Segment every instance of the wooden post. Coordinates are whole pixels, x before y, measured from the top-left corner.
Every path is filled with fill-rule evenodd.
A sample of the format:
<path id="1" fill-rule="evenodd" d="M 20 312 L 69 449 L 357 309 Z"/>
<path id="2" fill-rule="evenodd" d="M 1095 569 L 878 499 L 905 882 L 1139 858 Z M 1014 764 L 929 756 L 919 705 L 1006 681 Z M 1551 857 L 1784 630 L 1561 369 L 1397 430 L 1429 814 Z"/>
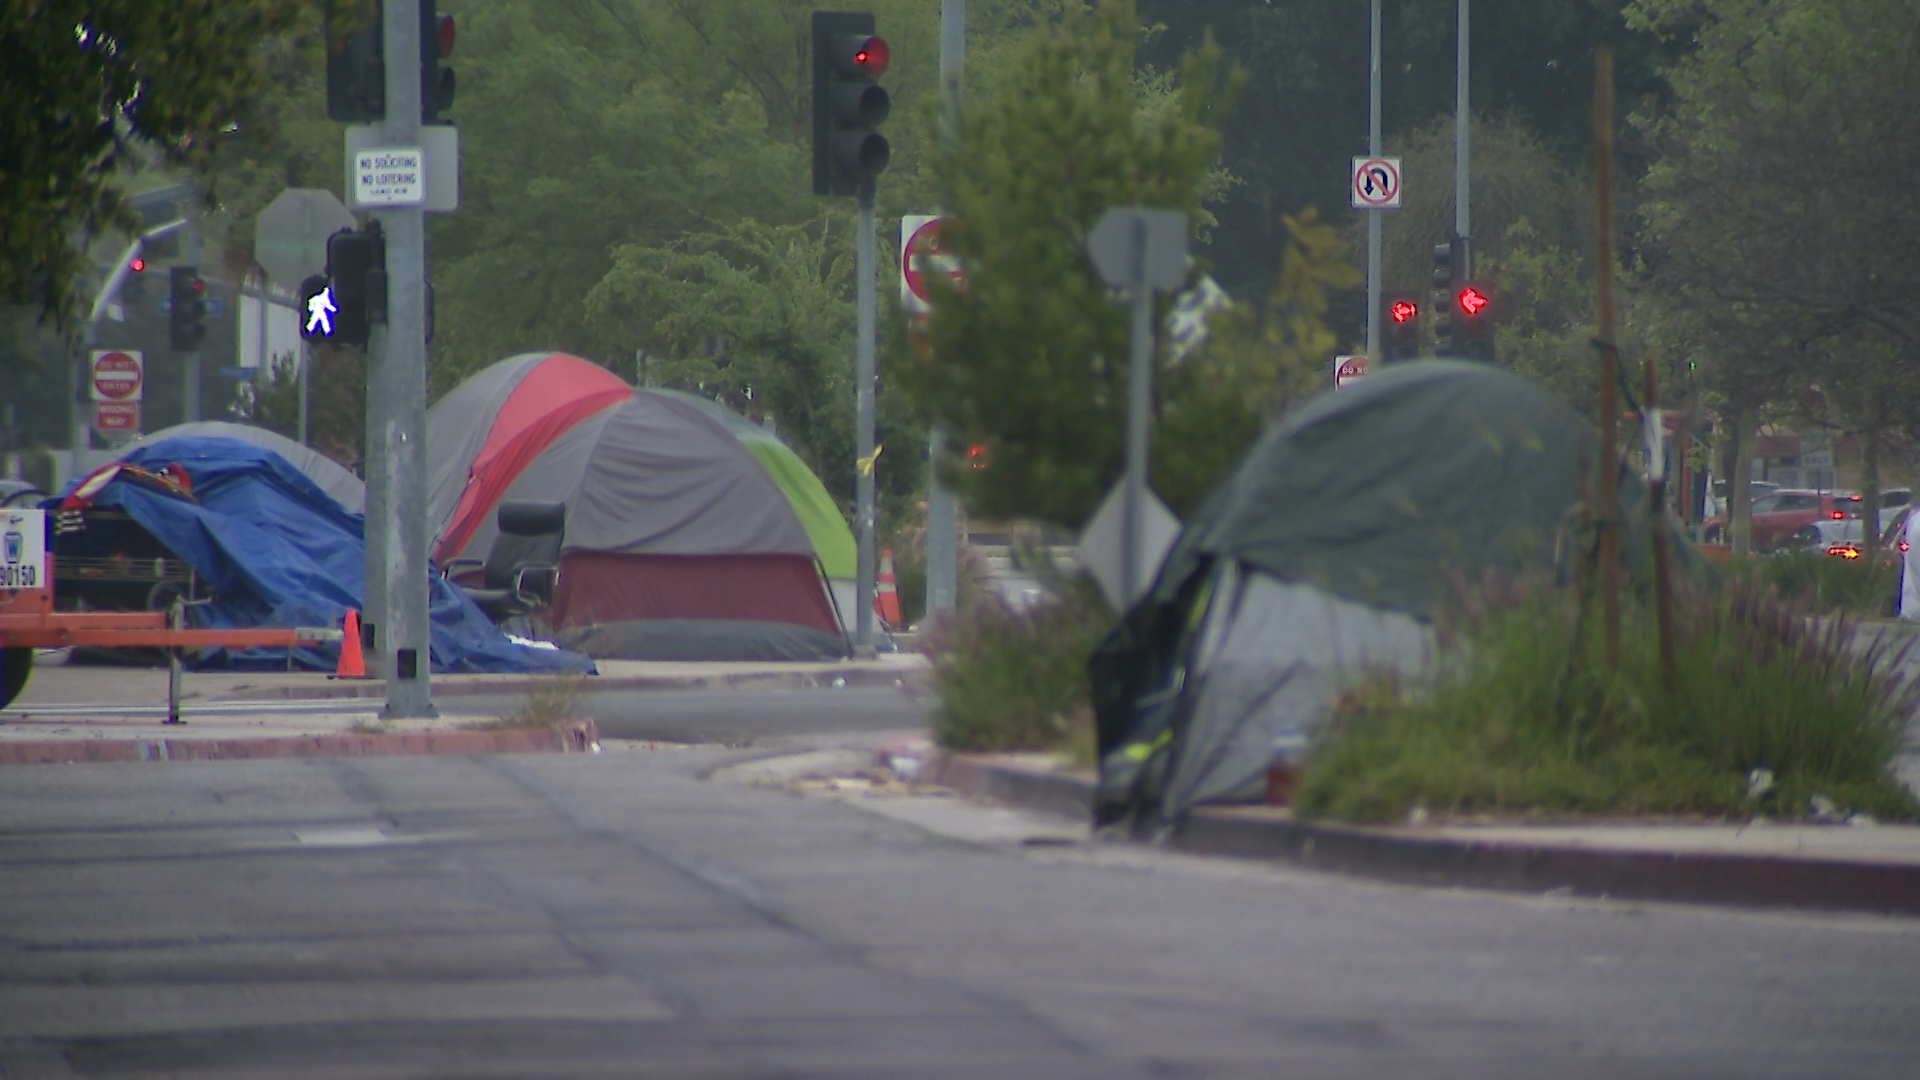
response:
<path id="1" fill-rule="evenodd" d="M 1595 104 L 1598 306 L 1596 327 L 1599 350 L 1599 401 L 1598 582 L 1602 613 L 1603 656 L 1609 669 L 1618 669 L 1620 644 L 1620 538 L 1618 492 L 1619 453 L 1617 443 L 1619 414 L 1616 389 L 1618 358 L 1614 340 L 1614 232 L 1612 197 L 1613 117 L 1612 55 L 1610 48 L 1600 47 L 1596 54 L 1596 93 Z"/>
<path id="2" fill-rule="evenodd" d="M 1670 695 L 1677 690 L 1677 663 L 1673 624 L 1672 587 L 1668 540 L 1664 517 L 1665 463 L 1649 460 L 1648 464 L 1649 478 L 1649 503 L 1652 551 L 1654 570 L 1657 632 L 1663 686 Z M 1650 351 L 1643 359 L 1644 381 L 1643 422 L 1658 425 L 1662 420 L 1658 407 L 1658 389 L 1653 356 Z"/>

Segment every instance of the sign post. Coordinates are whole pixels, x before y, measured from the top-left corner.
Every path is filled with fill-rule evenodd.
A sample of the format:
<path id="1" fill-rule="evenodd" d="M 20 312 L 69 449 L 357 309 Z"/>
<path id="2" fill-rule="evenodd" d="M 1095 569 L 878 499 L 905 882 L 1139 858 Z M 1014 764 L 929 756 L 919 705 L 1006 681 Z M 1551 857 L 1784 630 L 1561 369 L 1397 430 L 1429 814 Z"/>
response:
<path id="1" fill-rule="evenodd" d="M 1148 413 L 1152 382 L 1153 292 L 1177 289 L 1186 277 L 1188 221 L 1184 211 L 1116 207 L 1106 212 L 1088 237 L 1087 245 L 1094 264 L 1108 285 L 1126 290 L 1132 303 L 1129 385 L 1127 408 L 1125 488 L 1120 585 L 1123 611 L 1138 600 L 1144 588 L 1142 573 L 1147 507 Z"/>
<path id="2" fill-rule="evenodd" d="M 928 446 L 929 488 L 927 516 L 927 585 L 926 610 L 929 615 L 954 608 L 957 598 L 957 515 L 954 495 L 940 479 L 939 467 L 945 436 L 937 422 L 930 429 Z M 916 332 L 932 311 L 929 281 L 935 274 L 946 273 L 957 286 L 965 281 L 956 261 L 940 243 L 941 216 L 933 215 L 902 215 L 899 250 L 902 303 Z"/>

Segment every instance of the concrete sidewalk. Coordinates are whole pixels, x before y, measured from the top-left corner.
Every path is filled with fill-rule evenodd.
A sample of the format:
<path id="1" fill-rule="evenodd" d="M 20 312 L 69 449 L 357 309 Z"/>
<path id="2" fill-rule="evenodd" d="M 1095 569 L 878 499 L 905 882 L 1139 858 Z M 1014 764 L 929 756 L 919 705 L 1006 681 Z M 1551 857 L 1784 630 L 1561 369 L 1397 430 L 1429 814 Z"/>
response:
<path id="1" fill-rule="evenodd" d="M 1659 824 L 1504 826 L 1454 825 L 1363 827 L 1297 820 L 1284 808 L 1237 806 L 1197 808 L 1166 840 L 1170 846 L 1188 851 L 1275 860 L 1414 884 L 1630 899 L 1856 911 L 1920 917 L 1920 827 L 1907 825 Z M 877 751 L 877 763 L 912 781 L 1027 808 L 1090 818 L 1094 792 L 1092 771 L 1068 768 L 1050 755 L 941 755 L 922 737 L 891 742 Z"/>
<path id="2" fill-rule="evenodd" d="M 923 655 L 898 652 L 867 661 L 807 662 L 671 662 L 598 660 L 599 675 L 585 679 L 586 691 L 664 689 L 767 688 L 833 686 L 838 679 L 851 686 L 910 684 L 928 670 Z M 104 704 L 150 704 L 167 700 L 166 669 L 68 663 L 55 656 L 38 663 L 23 694 L 6 710 L 0 710 L 0 725 L 9 722 L 10 715 L 40 705 L 75 703 Z M 337 680 L 318 672 L 189 672 L 183 675 L 183 702 L 202 702 L 385 698 L 384 680 Z M 521 694 L 548 675 L 433 675 L 432 692 L 437 696 Z M 378 709 L 377 705 L 342 704 L 343 713 Z"/>
<path id="3" fill-rule="evenodd" d="M 385 682 L 378 680 L 336 680 L 315 672 L 190 672 L 183 675 L 181 725 L 164 724 L 169 674 L 163 669 L 69 663 L 56 653 L 51 663 L 38 663 L 24 694 L 0 713 L 0 765 L 92 761 L 142 761 L 299 756 L 355 756 L 434 753 L 465 754 L 593 750 L 598 748 L 598 728 L 589 717 L 562 718 L 554 726 L 507 728 L 470 715 L 382 723 Z M 924 658 L 911 654 L 888 654 L 872 661 L 826 663 L 664 662 L 600 661 L 601 675 L 583 680 L 582 691 L 794 688 L 911 685 L 926 671 Z M 437 698 L 522 695 L 545 677 L 522 675 L 435 676 L 432 689 Z"/>

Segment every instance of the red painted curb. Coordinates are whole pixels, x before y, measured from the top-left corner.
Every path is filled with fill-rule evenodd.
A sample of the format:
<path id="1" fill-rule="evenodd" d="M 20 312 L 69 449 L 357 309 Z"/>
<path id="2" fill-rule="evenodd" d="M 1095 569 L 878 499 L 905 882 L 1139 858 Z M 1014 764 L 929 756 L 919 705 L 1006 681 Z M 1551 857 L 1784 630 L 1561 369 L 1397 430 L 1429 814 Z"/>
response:
<path id="1" fill-rule="evenodd" d="M 598 743 L 597 725 L 590 719 L 578 719 L 550 727 L 493 731 L 453 730 L 376 734 L 354 734 L 248 739 L 103 739 L 0 742 L 0 766 L 78 763 L 151 762 L 399 756 L 459 756 L 551 752 L 569 753 L 590 752 Z"/>

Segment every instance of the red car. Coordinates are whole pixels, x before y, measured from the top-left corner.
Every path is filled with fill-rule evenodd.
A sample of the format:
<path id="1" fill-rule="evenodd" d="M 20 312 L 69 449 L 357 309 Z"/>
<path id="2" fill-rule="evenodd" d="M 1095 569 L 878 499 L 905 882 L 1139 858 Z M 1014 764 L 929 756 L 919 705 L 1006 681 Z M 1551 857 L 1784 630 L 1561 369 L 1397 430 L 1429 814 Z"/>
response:
<path id="1" fill-rule="evenodd" d="M 1782 490 L 1755 499 L 1752 504 L 1752 542 L 1756 551 L 1790 546 L 1799 547 L 1824 546 L 1827 542 L 1820 523 L 1856 519 L 1861 516 L 1862 499 L 1858 495 L 1800 490 Z M 1709 543 L 1727 543 L 1728 516 L 1722 514 L 1709 519 L 1704 524 L 1705 541 Z"/>

